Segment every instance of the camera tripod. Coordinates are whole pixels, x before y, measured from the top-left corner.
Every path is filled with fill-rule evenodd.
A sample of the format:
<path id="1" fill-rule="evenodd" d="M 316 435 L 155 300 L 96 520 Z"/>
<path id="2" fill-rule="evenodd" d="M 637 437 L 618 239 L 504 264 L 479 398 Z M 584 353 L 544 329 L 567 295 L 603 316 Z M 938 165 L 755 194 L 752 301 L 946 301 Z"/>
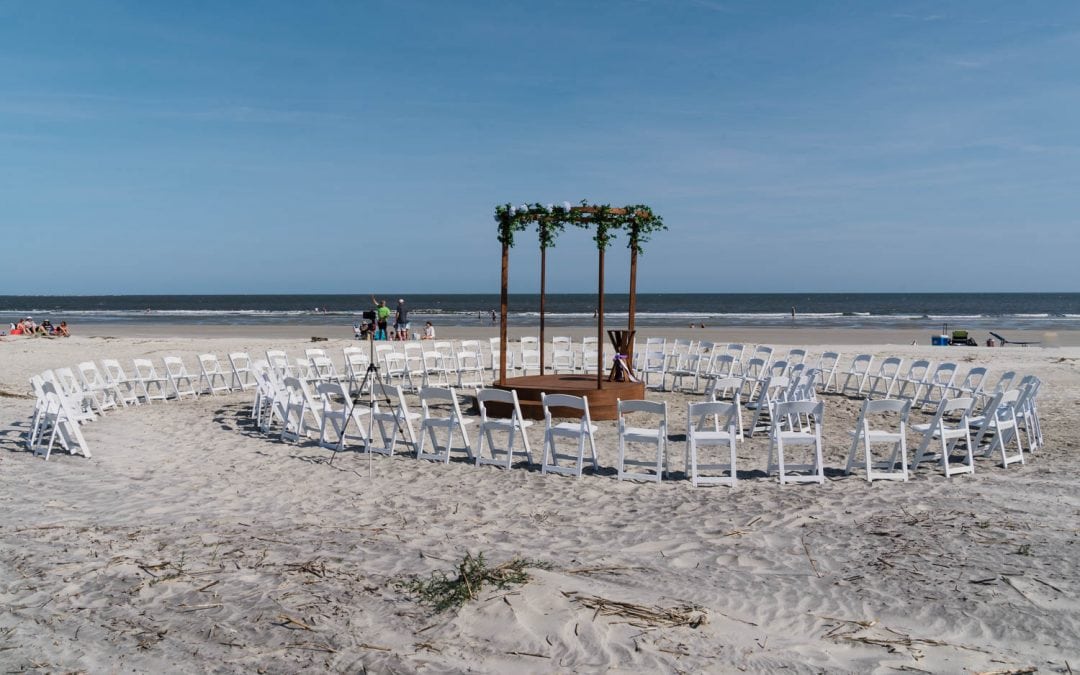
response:
<path id="1" fill-rule="evenodd" d="M 369 414 L 365 444 L 365 448 L 368 458 L 369 479 L 372 475 L 371 448 L 375 425 L 376 397 L 375 383 L 379 385 L 380 392 L 382 392 L 387 409 L 394 410 L 394 404 L 385 390 L 385 385 L 375 358 L 374 345 L 374 339 L 373 334 L 368 336 L 369 348 L 369 362 L 364 375 L 361 381 L 356 395 L 352 397 L 351 403 L 354 408 L 360 402 L 366 387 L 368 393 L 366 401 L 368 405 Z M 393 433 L 395 438 L 399 432 L 404 435 L 399 414 L 396 410 L 393 415 L 394 429 Z M 328 464 L 332 465 L 336 452 L 331 457 Z"/>

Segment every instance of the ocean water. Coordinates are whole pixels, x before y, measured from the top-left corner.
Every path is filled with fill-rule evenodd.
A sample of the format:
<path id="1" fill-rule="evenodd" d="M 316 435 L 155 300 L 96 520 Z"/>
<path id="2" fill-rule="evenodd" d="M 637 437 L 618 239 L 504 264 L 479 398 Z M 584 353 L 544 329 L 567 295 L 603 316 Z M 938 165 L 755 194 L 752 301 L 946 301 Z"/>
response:
<path id="1" fill-rule="evenodd" d="M 787 294 L 748 294 L 638 293 L 636 325 L 651 326 L 702 324 L 712 327 L 800 326 L 834 328 L 904 328 L 937 329 L 948 323 L 950 329 L 1080 329 L 1080 293 Z M 363 310 L 372 309 L 370 297 L 358 295 L 118 295 L 114 296 L 0 296 L 0 321 L 3 325 L 26 316 L 58 322 L 63 319 L 74 325 L 94 323 L 235 324 L 239 325 L 329 323 L 352 324 Z M 413 323 L 431 320 L 437 326 L 491 325 L 491 312 L 499 308 L 499 294 L 413 294 L 404 296 Z M 548 294 L 544 321 L 550 326 L 587 326 L 594 325 L 595 294 Z M 509 323 L 520 327 L 539 324 L 539 297 L 535 294 L 510 294 Z M 605 297 L 605 324 L 613 327 L 625 322 L 628 300 L 627 294 L 610 294 Z M 398 297 L 387 297 L 392 308 Z"/>

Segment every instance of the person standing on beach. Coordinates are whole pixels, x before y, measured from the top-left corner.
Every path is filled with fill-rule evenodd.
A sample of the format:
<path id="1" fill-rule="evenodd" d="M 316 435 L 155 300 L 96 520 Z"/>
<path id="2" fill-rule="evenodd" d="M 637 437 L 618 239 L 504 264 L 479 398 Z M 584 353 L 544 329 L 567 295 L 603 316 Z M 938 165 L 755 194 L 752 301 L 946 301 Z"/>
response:
<path id="1" fill-rule="evenodd" d="M 397 304 L 394 327 L 396 334 L 396 340 L 403 341 L 408 339 L 408 332 L 409 324 L 407 318 L 407 312 L 404 299 L 399 299 Z"/>
<path id="2" fill-rule="evenodd" d="M 390 310 L 387 306 L 385 300 L 379 301 L 372 295 L 372 300 L 376 307 L 376 314 L 377 328 L 374 339 L 379 340 L 388 340 L 387 328 L 388 320 L 390 314 Z"/>

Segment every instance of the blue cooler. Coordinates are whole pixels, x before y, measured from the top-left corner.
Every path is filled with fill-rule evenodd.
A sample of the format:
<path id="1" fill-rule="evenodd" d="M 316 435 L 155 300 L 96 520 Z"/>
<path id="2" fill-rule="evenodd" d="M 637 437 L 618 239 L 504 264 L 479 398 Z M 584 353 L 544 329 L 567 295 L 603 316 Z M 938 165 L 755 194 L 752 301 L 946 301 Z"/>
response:
<path id="1" fill-rule="evenodd" d="M 931 344 L 934 346 L 948 346 L 950 342 L 949 335 L 936 335 L 931 337 Z"/>

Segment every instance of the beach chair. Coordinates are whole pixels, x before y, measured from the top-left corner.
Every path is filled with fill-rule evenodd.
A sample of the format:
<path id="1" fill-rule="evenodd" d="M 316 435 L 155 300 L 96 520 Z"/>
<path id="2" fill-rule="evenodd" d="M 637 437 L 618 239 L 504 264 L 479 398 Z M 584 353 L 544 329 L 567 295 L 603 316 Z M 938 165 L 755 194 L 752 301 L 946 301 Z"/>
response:
<path id="1" fill-rule="evenodd" d="M 223 392 L 227 393 L 231 391 L 228 378 L 224 372 L 218 359 L 215 354 L 201 354 L 197 356 L 199 363 L 200 370 L 199 387 L 202 391 L 215 395 L 219 392 Z"/>
<path id="2" fill-rule="evenodd" d="M 392 456 L 395 452 L 399 436 L 415 451 L 417 444 L 413 423 L 421 418 L 420 414 L 413 412 L 408 408 L 402 389 L 397 386 L 376 382 L 372 383 L 374 406 L 371 412 L 374 422 L 378 427 L 382 445 L 374 447 L 372 438 L 368 451 Z"/>
<path id="3" fill-rule="evenodd" d="M 635 350 L 635 356 L 638 362 L 636 372 L 642 380 L 647 388 L 656 388 L 662 391 L 666 389 L 666 370 L 668 363 L 666 349 L 666 338 L 646 338 L 645 348 L 640 351 Z M 659 386 L 652 384 L 653 376 L 659 376 Z"/>
<path id="4" fill-rule="evenodd" d="M 811 401 L 796 401 L 794 402 L 780 402 L 776 404 L 770 427 L 769 461 L 767 470 L 768 474 L 778 473 L 780 485 L 790 482 L 809 482 L 824 483 L 824 474 L 821 429 L 823 417 L 823 403 Z M 810 462 L 799 464 L 789 463 L 786 453 L 791 446 L 811 446 L 812 457 Z M 798 420 L 804 418 L 809 419 L 809 426 L 802 425 Z"/>
<path id="5" fill-rule="evenodd" d="M 462 416 L 454 388 L 432 387 L 423 387 L 419 393 L 421 408 L 421 421 L 419 431 L 419 441 L 416 452 L 416 458 L 449 463 L 456 433 L 460 432 L 463 448 L 469 460 L 475 460 L 465 427 L 474 420 Z M 446 430 L 447 438 L 445 445 L 440 445 L 437 430 Z M 429 437 L 432 445 L 432 452 L 424 452 Z"/>
<path id="6" fill-rule="evenodd" d="M 1023 427 L 1028 439 L 1028 451 L 1033 453 L 1044 444 L 1038 408 L 1037 398 L 1041 388 L 1042 382 L 1039 378 L 1030 375 L 1022 378 L 1018 386 L 1021 391 L 1021 395 L 1017 402 L 1016 407 L 1019 417 L 1018 421 Z"/>
<path id="7" fill-rule="evenodd" d="M 230 383 L 230 389 L 236 391 L 244 391 L 255 388 L 258 384 L 256 379 L 251 371 L 251 356 L 246 352 L 233 352 L 228 354 L 232 376 Z"/>
<path id="8" fill-rule="evenodd" d="M 733 367 L 731 374 L 740 376 L 744 375 L 744 364 L 746 356 L 746 345 L 739 343 L 729 343 L 724 347 L 724 352 L 732 357 Z"/>
<path id="9" fill-rule="evenodd" d="M 163 359 L 166 375 L 173 393 L 177 400 L 182 400 L 184 396 L 190 396 L 196 399 L 199 395 L 195 388 L 195 379 L 188 372 L 184 363 L 180 357 L 172 356 L 165 356 Z"/>
<path id="10" fill-rule="evenodd" d="M 783 359 L 792 366 L 805 363 L 807 358 L 807 350 L 800 348 L 791 348 Z"/>
<path id="11" fill-rule="evenodd" d="M 736 395 L 736 401 L 732 403 L 720 401 L 688 402 L 686 461 L 688 477 L 693 487 L 719 484 L 734 487 L 737 479 L 736 462 L 736 441 L 742 438 L 740 411 Z M 718 461 L 724 458 L 723 454 L 711 461 L 701 452 L 702 448 L 714 446 L 727 447 L 727 461 Z"/>
<path id="12" fill-rule="evenodd" d="M 906 437 L 911 402 L 903 399 L 886 399 L 874 400 L 866 399 L 863 404 L 855 430 L 848 432 L 852 439 L 845 472 L 852 474 L 854 469 L 865 469 L 866 481 L 881 480 L 908 480 Z M 875 446 L 887 445 L 890 451 L 888 459 L 875 462 L 873 450 Z M 862 460 L 857 459 L 862 446 Z"/>
<path id="13" fill-rule="evenodd" d="M 618 450 L 616 467 L 618 480 L 638 480 L 654 482 L 660 482 L 667 471 L 668 416 L 666 402 L 656 402 L 644 400 L 617 400 L 617 414 Z M 645 445 L 655 448 L 655 454 L 643 459 L 633 459 L 628 456 L 632 446 Z M 642 417 L 652 420 L 654 424 L 642 425 Z M 641 471 L 627 470 L 627 467 L 641 467 Z M 631 425 L 630 415 L 637 417 Z"/>
<path id="14" fill-rule="evenodd" d="M 497 378 L 500 367 L 501 359 L 501 342 L 499 337 L 489 338 L 489 346 L 488 361 L 493 380 Z"/>
<path id="15" fill-rule="evenodd" d="M 341 378 L 330 356 L 322 355 L 313 355 L 309 357 L 309 366 L 312 377 L 317 382 L 324 382 L 341 383 Z"/>
<path id="16" fill-rule="evenodd" d="M 913 431 L 924 434 L 909 468 L 915 470 L 923 461 L 939 461 L 945 476 L 950 477 L 957 474 L 974 473 L 973 445 L 970 433 L 969 414 L 974 402 L 972 398 L 944 398 L 939 403 L 931 423 L 912 425 Z M 955 466 L 951 456 L 960 441 L 964 441 L 965 445 L 962 466 Z M 931 447 L 936 440 L 939 445 L 937 452 Z"/>
<path id="17" fill-rule="evenodd" d="M 523 417 L 516 391 L 487 388 L 477 390 L 476 396 L 480 417 L 477 435 L 477 447 L 475 459 L 477 466 L 489 464 L 511 469 L 516 439 L 520 436 L 523 448 L 515 454 L 523 455 L 529 467 L 533 463 L 529 441 L 526 431 L 534 422 Z M 510 417 L 493 417 L 489 411 L 489 403 L 495 403 L 510 408 Z M 507 434 L 506 446 L 500 446 L 496 440 L 496 434 Z M 485 441 L 488 449 L 485 456 Z"/>
<path id="18" fill-rule="evenodd" d="M 545 437 L 541 468 L 542 473 L 556 473 L 581 477 L 583 469 L 587 443 L 590 463 L 595 472 L 598 468 L 594 435 L 597 428 L 591 421 L 587 397 L 580 397 L 563 394 L 548 395 L 542 392 L 541 401 L 545 419 Z M 576 451 L 572 454 L 561 452 L 558 443 L 558 439 L 568 440 L 576 442 Z M 564 417 L 575 415 L 574 420 L 555 423 L 555 416 Z M 560 460 L 571 462 L 571 465 L 560 465 Z"/>

